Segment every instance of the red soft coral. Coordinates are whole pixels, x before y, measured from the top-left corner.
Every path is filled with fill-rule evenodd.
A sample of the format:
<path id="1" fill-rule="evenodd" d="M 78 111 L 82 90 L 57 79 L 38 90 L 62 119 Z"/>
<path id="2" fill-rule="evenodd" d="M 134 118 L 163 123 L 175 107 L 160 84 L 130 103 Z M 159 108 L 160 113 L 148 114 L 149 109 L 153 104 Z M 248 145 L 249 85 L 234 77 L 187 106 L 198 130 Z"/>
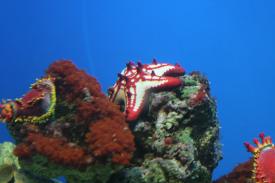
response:
<path id="1" fill-rule="evenodd" d="M 233 171 L 226 175 L 222 177 L 215 181 L 213 182 L 216 183 L 245 183 L 252 182 L 251 177 L 252 177 L 253 161 L 252 159 L 248 161 L 237 166 Z"/>
<path id="2" fill-rule="evenodd" d="M 127 125 L 123 123 L 119 123 L 113 119 L 107 118 L 108 119 L 101 120 L 95 123 L 90 125 L 90 132 L 86 135 L 87 140 L 86 140 L 90 147 L 93 151 L 94 156 L 98 157 L 112 155 L 112 161 L 116 163 L 124 164 L 128 164 L 131 158 L 132 152 L 136 149 L 133 143 L 133 136 L 130 131 Z"/>
<path id="3" fill-rule="evenodd" d="M 96 79 L 90 76 L 83 71 L 76 68 L 76 66 L 69 61 L 59 61 L 52 64 L 47 71 L 47 75 L 55 78 L 56 93 L 57 99 L 55 114 L 55 118 L 43 125 L 37 124 L 36 128 L 29 128 L 30 124 L 21 125 L 15 123 L 11 125 L 10 129 L 15 130 L 14 134 L 18 137 L 20 143 L 15 150 L 15 154 L 22 158 L 26 158 L 30 157 L 30 152 L 33 154 L 37 153 L 46 157 L 55 163 L 77 167 L 80 167 L 92 164 L 94 162 L 107 162 L 111 159 L 113 163 L 124 164 L 128 164 L 135 149 L 134 137 L 129 129 L 125 119 L 124 114 L 120 112 L 119 107 L 111 102 L 101 91 L 100 86 Z"/>

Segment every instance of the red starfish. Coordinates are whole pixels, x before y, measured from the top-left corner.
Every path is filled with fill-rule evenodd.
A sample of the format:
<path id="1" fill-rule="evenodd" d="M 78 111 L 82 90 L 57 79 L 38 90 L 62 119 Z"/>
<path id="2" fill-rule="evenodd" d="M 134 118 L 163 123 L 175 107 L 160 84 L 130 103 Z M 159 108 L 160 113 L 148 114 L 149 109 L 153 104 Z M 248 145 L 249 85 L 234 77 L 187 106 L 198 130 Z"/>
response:
<path id="1" fill-rule="evenodd" d="M 249 152 L 253 153 L 254 158 L 254 162 L 253 164 L 254 168 L 253 173 L 253 179 L 254 179 L 256 183 L 274 183 L 275 181 L 275 148 L 273 143 L 271 137 L 265 137 L 264 133 L 261 133 L 259 136 L 262 142 L 259 142 L 258 139 L 254 139 L 254 143 L 256 144 L 256 147 L 254 147 L 248 143 L 244 143 L 244 144 Z"/>
<path id="2" fill-rule="evenodd" d="M 155 59 L 152 64 L 141 64 L 139 61 L 137 65 L 131 62 L 128 63 L 126 68 L 118 75 L 119 78 L 113 87 L 109 89 L 110 96 L 110 100 L 118 104 L 124 103 L 125 107 L 125 112 L 127 121 L 132 121 L 136 120 L 139 116 L 143 108 L 149 92 L 159 90 L 165 90 L 179 86 L 183 83 L 179 78 L 168 76 L 169 75 L 174 75 L 176 76 L 184 74 L 184 69 L 177 64 L 176 65 L 166 64 L 158 64 Z"/>

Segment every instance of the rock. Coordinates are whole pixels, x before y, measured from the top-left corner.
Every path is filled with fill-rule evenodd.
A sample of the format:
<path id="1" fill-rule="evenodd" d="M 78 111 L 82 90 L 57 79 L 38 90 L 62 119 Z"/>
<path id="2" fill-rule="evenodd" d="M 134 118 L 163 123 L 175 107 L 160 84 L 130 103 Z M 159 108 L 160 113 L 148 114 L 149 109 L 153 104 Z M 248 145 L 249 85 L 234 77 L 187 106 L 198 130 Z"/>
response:
<path id="1" fill-rule="evenodd" d="M 251 158 L 249 161 L 242 163 L 237 166 L 229 173 L 228 174 L 221 177 L 217 180 L 213 182 L 215 183 L 252 183 L 255 181 L 253 180 L 252 179 L 252 173 L 253 165 L 253 161 Z"/>
<path id="2" fill-rule="evenodd" d="M 151 94 L 148 104 L 148 110 L 143 113 L 139 120 L 130 125 L 136 139 L 137 151 L 133 159 L 132 166 L 128 167 L 113 175 L 108 183 L 211 183 L 212 173 L 221 158 L 221 146 L 219 142 L 219 124 L 216 112 L 216 102 L 210 95 L 209 85 L 207 79 L 199 73 L 192 73 L 181 78 L 185 84 L 183 87 L 167 92 L 163 92 Z"/>
<path id="3" fill-rule="evenodd" d="M 129 164 L 132 158 L 135 148 L 134 136 L 130 130 L 123 114 L 117 105 L 113 104 L 106 95 L 102 92 L 99 84 L 96 79 L 79 69 L 69 61 L 58 61 L 50 65 L 44 77 L 52 76 L 56 92 L 56 102 L 53 116 L 46 121 L 35 123 L 31 121 L 17 122 L 13 121 L 7 122 L 7 126 L 11 134 L 14 138 L 16 142 L 16 146 L 14 152 L 19 159 L 20 165 L 24 171 L 32 173 L 40 177 L 53 178 L 63 176 L 71 183 L 106 183 L 112 174 L 123 167 Z M 30 105 L 35 108 L 29 111 L 28 115 L 33 116 L 33 111 L 36 111 L 36 105 Z"/>
<path id="4" fill-rule="evenodd" d="M 69 183 L 201 183 L 210 183 L 213 171 L 221 158 L 221 146 L 219 142 L 219 124 L 216 111 L 216 103 L 210 94 L 210 87 L 207 79 L 199 73 L 195 72 L 181 77 L 184 85 L 169 91 L 154 93 L 150 95 L 142 115 L 134 122 L 126 123 L 125 118 L 119 107 L 109 101 L 107 97 L 101 92 L 99 83 L 92 77 L 75 67 L 71 62 L 63 61 L 52 64 L 46 73 L 55 78 L 56 94 L 56 101 L 55 116 L 43 123 L 18 123 L 12 122 L 7 125 L 16 142 L 15 154 L 19 157 L 20 169 L 19 174 L 22 170 L 25 175 L 31 175 L 48 178 L 55 178 L 64 175 Z M 4 167 L 6 179 L 12 178 L 12 172 L 17 171 L 17 166 Z"/>

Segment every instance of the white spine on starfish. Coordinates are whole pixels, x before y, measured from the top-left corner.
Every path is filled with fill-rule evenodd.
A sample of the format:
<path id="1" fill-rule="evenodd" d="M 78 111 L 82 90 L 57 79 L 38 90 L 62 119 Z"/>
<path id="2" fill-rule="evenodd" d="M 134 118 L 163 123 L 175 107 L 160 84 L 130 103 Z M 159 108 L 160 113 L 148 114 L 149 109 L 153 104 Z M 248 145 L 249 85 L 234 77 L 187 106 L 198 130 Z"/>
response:
<path id="1" fill-rule="evenodd" d="M 136 86 L 135 90 L 137 91 L 134 92 L 135 94 L 138 93 L 136 96 L 134 95 L 132 95 L 133 99 L 134 97 L 136 98 L 136 100 L 134 104 L 131 104 L 135 106 L 133 106 L 133 110 L 134 112 L 138 111 L 138 110 L 142 104 L 144 99 L 143 97 L 145 96 L 145 92 L 149 89 L 157 87 L 165 83 L 166 81 L 167 83 L 167 80 L 159 81 L 155 81 L 151 80 L 153 81 L 148 81 L 138 82 L 137 81 Z"/>
<path id="2" fill-rule="evenodd" d="M 133 106 L 135 102 L 136 91 L 135 90 L 133 87 L 130 87 L 129 91 L 131 94 L 132 95 L 128 98 L 130 99 L 128 106 L 129 104 L 130 108 L 133 108 Z"/>

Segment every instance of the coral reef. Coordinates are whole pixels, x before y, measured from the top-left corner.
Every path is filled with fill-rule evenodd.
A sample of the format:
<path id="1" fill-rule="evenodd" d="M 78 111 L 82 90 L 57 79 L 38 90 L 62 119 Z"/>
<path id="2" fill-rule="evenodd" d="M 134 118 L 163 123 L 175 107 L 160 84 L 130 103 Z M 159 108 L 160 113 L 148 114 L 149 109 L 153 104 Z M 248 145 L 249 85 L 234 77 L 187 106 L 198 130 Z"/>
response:
<path id="1" fill-rule="evenodd" d="M 28 122 L 35 123 L 44 122 L 50 119 L 54 115 L 54 111 L 56 103 L 56 92 L 54 83 L 54 78 L 50 77 L 46 77 L 39 80 L 31 86 L 31 90 L 25 95 L 21 98 L 13 101 L 12 100 L 4 101 L 0 106 L 0 120 L 6 122 Z"/>
<path id="2" fill-rule="evenodd" d="M 180 66 L 178 64 L 174 65 L 161 63 L 157 63 L 154 59 L 152 64 L 143 64 L 139 62 L 137 65 L 131 62 L 128 63 L 121 73 L 118 74 L 118 79 L 113 87 L 109 89 L 110 100 L 115 103 L 124 105 L 124 110 L 126 117 L 127 121 L 135 121 L 139 116 L 143 109 L 144 104 L 147 100 L 149 92 L 157 90 L 165 90 L 177 87 L 181 85 L 182 83 L 180 79 L 172 76 L 178 76 L 184 74 L 184 69 Z"/>
<path id="3" fill-rule="evenodd" d="M 8 182 L 13 178 L 14 174 L 15 171 L 19 170 L 20 167 L 18 162 L 18 158 L 13 155 L 13 150 L 15 146 L 11 143 L 6 142 L 2 144 L 0 144 L 0 182 Z"/>
<path id="4" fill-rule="evenodd" d="M 246 145 L 247 150 L 253 154 L 253 158 L 246 162 L 239 165 L 230 173 L 229 174 L 222 177 L 215 181 L 213 182 L 216 183 L 271 183 L 275 182 L 275 148 L 273 143 L 271 137 L 266 137 L 262 132 L 259 136 L 261 140 L 261 142 L 259 142 L 256 138 L 253 140 L 256 145 L 256 147 L 254 147 L 248 143 L 244 143 L 245 147 Z"/>
<path id="5" fill-rule="evenodd" d="M 216 101 L 211 97 L 208 80 L 198 72 L 183 76 L 184 71 L 179 65 L 161 64 L 155 63 L 146 65 L 129 63 L 118 81 L 124 81 L 121 86 L 111 91 L 111 100 L 120 105 L 113 104 L 102 92 L 96 79 L 88 75 L 84 71 L 77 69 L 70 61 L 60 61 L 54 63 L 47 69 L 45 78 L 54 78 L 52 81 L 55 87 L 55 98 L 54 115 L 38 123 L 26 120 L 21 123 L 15 123 L 14 118 L 9 118 L 7 125 L 16 142 L 14 153 L 18 158 L 21 169 L 26 173 L 41 177 L 54 178 L 65 175 L 68 183 L 210 183 L 213 171 L 221 158 L 219 138 L 219 124 L 216 113 Z M 140 81 L 135 77 L 139 74 L 159 84 L 159 80 L 166 79 L 170 84 L 147 88 L 141 83 L 143 96 L 137 93 L 141 90 L 136 90 L 134 94 L 130 94 L 131 87 L 138 87 L 133 85 Z M 131 118 L 127 109 L 127 100 L 132 100 L 130 96 L 136 96 L 139 100 L 138 110 Z M 118 98 L 112 96 L 115 92 L 117 97 L 124 92 L 124 103 L 117 102 Z M 31 105 L 29 110 L 38 109 L 45 109 L 43 105 Z M 134 80 L 127 84 L 126 80 L 132 73 Z M 151 88 L 159 89 L 157 92 Z M 129 83 L 130 88 L 126 89 Z"/>
<path id="6" fill-rule="evenodd" d="M 59 183 L 58 181 L 47 179 L 32 175 L 27 173 L 22 170 L 19 164 L 18 159 L 13 153 L 13 149 L 16 148 L 14 144 L 7 142 L 3 142 L 5 143 L 0 144 L 0 182 L 3 183 L 9 183 L 13 182 L 18 183 Z"/>
<path id="7" fill-rule="evenodd" d="M 253 179 L 254 179 L 256 183 L 271 183 L 275 182 L 275 147 L 272 141 L 271 137 L 265 137 L 264 133 L 262 133 L 258 136 L 261 140 L 261 142 L 257 139 L 256 138 L 253 140 L 256 145 L 256 147 L 253 146 L 248 143 L 244 143 L 248 151 L 252 153 L 254 157 L 253 162 Z"/>
<path id="8" fill-rule="evenodd" d="M 132 165 L 114 174 L 109 181 L 109 183 L 203 183 L 207 183 L 211 182 L 212 172 L 221 158 L 221 153 L 219 141 L 219 125 L 216 114 L 216 106 L 215 101 L 210 95 L 209 83 L 207 79 L 197 72 L 194 72 L 189 75 L 180 77 L 184 84 L 184 87 L 176 88 L 172 91 L 168 92 L 152 93 L 149 97 L 147 109 L 136 122 L 130 123 L 132 129 L 136 139 L 137 150 L 133 159 Z"/>
<path id="9" fill-rule="evenodd" d="M 83 71 L 78 69 L 70 61 L 60 61 L 54 63 L 48 68 L 46 78 L 56 78 L 53 80 L 56 91 L 56 103 L 54 116 L 44 123 L 32 123 L 28 121 L 24 121 L 24 123 L 15 123 L 12 119 L 7 125 L 17 144 L 14 153 L 18 156 L 21 167 L 26 171 L 34 173 L 36 175 L 52 178 L 60 176 L 66 176 L 69 182 L 105 182 L 112 173 L 120 169 L 125 165 L 129 164 L 133 153 L 135 149 L 134 137 L 129 128 L 124 116 L 120 111 L 118 106 L 110 102 L 108 98 L 101 92 L 100 86 L 96 80 Z"/>
<path id="10" fill-rule="evenodd" d="M 239 165 L 233 169 L 230 173 L 224 176 L 223 176 L 217 180 L 212 183 L 254 183 L 254 180 L 252 180 L 253 161 L 252 159 L 248 161 Z"/>

